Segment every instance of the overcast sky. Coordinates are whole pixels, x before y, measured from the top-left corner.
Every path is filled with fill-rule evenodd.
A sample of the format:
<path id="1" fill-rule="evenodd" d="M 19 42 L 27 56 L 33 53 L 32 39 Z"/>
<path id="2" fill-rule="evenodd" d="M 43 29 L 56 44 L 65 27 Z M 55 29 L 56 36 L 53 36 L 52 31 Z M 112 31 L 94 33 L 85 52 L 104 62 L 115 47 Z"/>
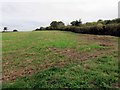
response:
<path id="1" fill-rule="evenodd" d="M 10 29 L 9 30 L 15 29 L 22 30 L 32 30 L 38 27 L 45 26 L 49 26 L 50 22 L 54 20 L 61 21 L 65 22 L 66 25 L 70 23 L 72 21 L 77 19 L 82 19 L 83 22 L 97 21 L 99 19 L 104 19 L 102 20 L 109 19 L 113 19 L 118 17 L 118 1 L 120 0 L 0 0 L 0 27 L 2 30 L 4 26 L 6 26 Z"/>

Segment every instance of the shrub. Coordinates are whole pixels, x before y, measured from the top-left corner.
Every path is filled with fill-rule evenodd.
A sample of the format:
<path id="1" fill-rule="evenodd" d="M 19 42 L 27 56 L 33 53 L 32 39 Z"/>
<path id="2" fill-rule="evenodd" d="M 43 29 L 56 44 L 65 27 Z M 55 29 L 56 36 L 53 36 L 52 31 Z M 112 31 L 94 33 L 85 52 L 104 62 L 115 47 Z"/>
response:
<path id="1" fill-rule="evenodd" d="M 19 31 L 15 29 L 14 31 L 13 29 L 13 32 L 17 32 Z"/>
<path id="2" fill-rule="evenodd" d="M 84 27 L 86 26 L 82 27 L 70 26 L 65 28 L 64 30 L 67 31 L 69 31 L 77 33 L 89 34 L 102 35 L 109 35 L 116 36 L 120 36 L 120 24 L 110 24 L 104 25 L 100 24 L 102 25 L 96 25 L 88 26 Z"/>

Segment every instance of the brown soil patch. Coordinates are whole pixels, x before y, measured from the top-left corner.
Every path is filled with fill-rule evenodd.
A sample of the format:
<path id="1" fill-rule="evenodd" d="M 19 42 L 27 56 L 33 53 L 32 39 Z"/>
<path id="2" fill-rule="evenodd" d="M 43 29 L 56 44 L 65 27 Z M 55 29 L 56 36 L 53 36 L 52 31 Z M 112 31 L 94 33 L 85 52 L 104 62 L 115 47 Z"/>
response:
<path id="1" fill-rule="evenodd" d="M 36 65 L 37 68 L 33 69 L 34 65 L 32 68 L 32 65 L 25 67 L 27 68 L 20 69 L 16 71 L 17 70 L 13 70 L 10 72 L 8 73 L 6 70 L 3 74 L 3 80 L 4 82 L 9 81 L 14 81 L 16 78 L 25 76 L 26 75 L 31 75 L 38 72 L 38 71 L 45 70 L 51 67 L 63 67 L 68 64 L 73 63 L 78 63 L 82 61 L 84 61 L 98 57 L 103 55 L 107 55 L 112 53 L 112 50 L 106 49 L 105 51 L 105 49 L 97 51 L 99 50 L 97 50 L 92 53 L 90 52 L 78 52 L 73 49 L 65 49 L 51 48 L 46 49 L 52 52 L 56 55 L 65 55 L 63 56 L 67 57 L 68 60 L 62 60 L 62 59 L 58 61 L 53 62 L 49 60 L 45 60 L 41 63 L 43 64 Z M 7 65 L 10 63 L 4 63 L 3 65 L 4 67 L 4 64 Z M 86 66 L 84 67 L 88 68 L 90 67 Z"/>
<path id="2" fill-rule="evenodd" d="M 35 67 L 31 65 L 31 61 L 31 60 L 24 61 L 27 63 L 30 63 L 30 65 L 25 68 L 17 70 L 7 71 L 7 70 L 3 73 L 3 77 L 2 79 L 4 82 L 9 81 L 14 81 L 16 78 L 25 76 L 26 75 L 31 75 L 40 71 L 45 70 L 51 67 L 57 66 L 58 67 L 63 67 L 68 64 L 73 63 L 78 63 L 82 61 L 84 61 L 98 57 L 104 55 L 108 55 L 110 54 L 117 49 L 117 47 L 116 43 L 115 43 L 108 38 L 109 37 L 96 36 L 92 35 L 94 36 L 87 36 L 88 43 L 90 43 L 90 41 L 93 42 L 97 42 L 100 46 L 104 46 L 106 47 L 110 46 L 112 48 L 106 49 L 99 49 L 95 50 L 91 53 L 92 52 L 78 52 L 73 49 L 65 49 L 53 48 L 49 48 L 46 50 L 52 52 L 56 55 L 62 55 L 67 58 L 66 59 L 66 60 L 61 59 L 61 60 L 53 62 L 49 60 L 45 60 L 40 64 L 34 66 L 37 68 L 32 68 Z M 31 54 L 23 53 L 23 55 L 28 56 L 35 55 L 35 53 L 29 53 Z M 9 63 L 10 62 L 7 62 L 3 63 L 3 68 L 7 66 Z M 87 68 L 89 68 L 89 66 L 87 65 L 84 66 Z"/>
<path id="3" fill-rule="evenodd" d="M 57 55 L 63 55 L 68 58 L 70 58 L 68 59 L 73 61 L 71 62 L 82 61 L 89 60 L 91 58 L 95 58 L 102 55 L 106 55 L 112 53 L 111 51 L 110 53 L 110 49 L 102 49 L 94 50 L 94 52 L 93 53 L 89 52 L 78 52 L 73 49 L 61 49 L 53 48 L 49 48 L 50 51 L 53 52 Z"/>
<path id="4" fill-rule="evenodd" d="M 113 44 L 109 43 L 106 42 L 105 44 L 104 42 L 99 44 L 101 46 L 108 46 L 106 47 L 111 46 L 115 46 Z"/>
<path id="5" fill-rule="evenodd" d="M 33 66 L 31 66 L 25 67 L 27 68 L 16 70 L 18 71 L 14 70 L 9 73 L 7 72 L 8 73 L 3 73 L 3 78 L 2 79 L 4 82 L 9 81 L 13 81 L 17 79 L 15 78 L 26 76 L 24 75 L 29 75 L 39 72 L 37 71 L 45 70 L 51 67 L 56 66 L 61 67 L 65 65 L 64 61 L 62 60 L 57 61 L 59 62 L 51 62 L 47 60 L 45 60 L 42 64 L 38 65 L 36 65 L 37 68 L 34 69 L 33 67 L 35 66 L 31 67 Z"/>

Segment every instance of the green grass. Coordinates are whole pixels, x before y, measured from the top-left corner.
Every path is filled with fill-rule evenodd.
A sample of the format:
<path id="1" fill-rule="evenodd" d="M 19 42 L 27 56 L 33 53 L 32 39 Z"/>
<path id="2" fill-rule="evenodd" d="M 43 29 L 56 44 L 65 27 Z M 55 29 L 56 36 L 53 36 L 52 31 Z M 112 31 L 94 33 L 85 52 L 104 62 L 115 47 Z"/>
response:
<path id="1" fill-rule="evenodd" d="M 63 68 L 55 67 L 53 67 L 47 70 L 45 70 L 32 76 L 28 76 L 21 78 L 19 78 L 14 82 L 6 85 L 6 87 L 13 88 L 21 87 L 22 86 L 24 88 L 45 88 L 43 87 L 50 88 L 81 88 L 79 87 L 84 88 L 112 88 L 112 84 L 116 82 L 117 82 L 118 78 L 118 68 L 117 61 L 111 56 L 105 56 L 107 57 L 102 57 L 95 59 L 84 62 L 85 63 L 73 64 L 69 65 Z M 115 66 L 112 68 L 111 70 L 111 66 Z M 88 67 L 85 67 L 86 66 Z"/>
<path id="2" fill-rule="evenodd" d="M 3 83 L 3 88 L 99 88 L 115 88 L 117 83 L 118 77 L 118 67 L 117 42 L 118 37 L 106 36 L 86 35 L 73 33 L 69 32 L 51 31 L 42 31 L 40 32 L 25 32 L 7 33 L 3 33 L 2 44 L 3 42 L 3 76 L 7 75 L 6 76 L 5 80 L 6 79 Z M 107 46 L 101 46 L 100 44 L 102 43 L 106 45 Z M 24 71 L 24 75 L 22 77 L 21 75 Z M 16 78 L 13 80 L 14 75 Z M 28 72 L 31 71 L 31 73 Z M 9 78 L 6 77 L 9 76 Z"/>
<path id="3" fill-rule="evenodd" d="M 80 47 L 79 50 L 82 51 L 90 51 L 94 49 L 98 49 L 109 48 L 107 47 L 101 46 L 94 44 L 90 44 L 92 45 L 85 45 Z"/>

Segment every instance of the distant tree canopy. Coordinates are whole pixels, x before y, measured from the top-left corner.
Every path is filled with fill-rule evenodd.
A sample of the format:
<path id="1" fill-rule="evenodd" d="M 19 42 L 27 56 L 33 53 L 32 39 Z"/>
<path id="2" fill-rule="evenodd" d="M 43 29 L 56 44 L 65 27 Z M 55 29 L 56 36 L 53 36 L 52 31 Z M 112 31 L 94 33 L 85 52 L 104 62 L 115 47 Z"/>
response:
<path id="1" fill-rule="evenodd" d="M 84 24 L 81 25 L 83 26 L 89 26 L 102 25 L 115 24 L 116 24 L 120 23 L 120 18 L 116 18 L 118 19 L 108 20 L 104 20 L 100 19 L 96 22 L 87 22 Z"/>
<path id="2" fill-rule="evenodd" d="M 101 19 L 100 18 L 97 22 L 97 24 L 104 24 L 104 21 Z"/>
<path id="3" fill-rule="evenodd" d="M 35 31 L 36 31 L 46 30 L 46 27 L 42 27 L 35 29 Z"/>
<path id="4" fill-rule="evenodd" d="M 78 22 L 78 20 L 74 21 L 71 22 L 71 25 L 74 26 L 79 26 L 83 23 L 82 22 L 80 18 Z"/>
<path id="5" fill-rule="evenodd" d="M 9 29 L 6 27 L 4 27 L 3 31 L 7 31 Z"/>
<path id="6" fill-rule="evenodd" d="M 81 19 L 74 21 L 71 22 L 71 25 L 64 26 L 66 25 L 61 21 L 52 21 L 50 24 L 50 26 L 43 28 L 42 26 L 40 29 L 36 29 L 36 31 L 43 30 L 56 30 L 69 31 L 79 33 L 91 34 L 102 35 L 107 35 L 120 36 L 120 18 L 115 18 L 117 19 L 109 20 L 105 20 L 99 19 L 98 21 L 94 22 L 87 22 L 83 24 L 82 23 Z"/>
<path id="7" fill-rule="evenodd" d="M 48 28 L 55 29 L 60 29 L 66 26 L 65 25 L 62 21 L 60 21 L 56 22 L 58 21 L 53 21 L 50 23 L 50 27 Z"/>
<path id="8" fill-rule="evenodd" d="M 97 22 L 87 22 L 86 21 L 85 26 L 88 26 L 97 25 Z"/>
<path id="9" fill-rule="evenodd" d="M 116 18 L 118 19 L 109 20 L 105 20 L 104 23 L 105 24 L 111 24 L 120 23 L 120 18 Z"/>
<path id="10" fill-rule="evenodd" d="M 13 29 L 13 32 L 17 32 L 19 31 L 15 29 L 14 31 Z"/>

